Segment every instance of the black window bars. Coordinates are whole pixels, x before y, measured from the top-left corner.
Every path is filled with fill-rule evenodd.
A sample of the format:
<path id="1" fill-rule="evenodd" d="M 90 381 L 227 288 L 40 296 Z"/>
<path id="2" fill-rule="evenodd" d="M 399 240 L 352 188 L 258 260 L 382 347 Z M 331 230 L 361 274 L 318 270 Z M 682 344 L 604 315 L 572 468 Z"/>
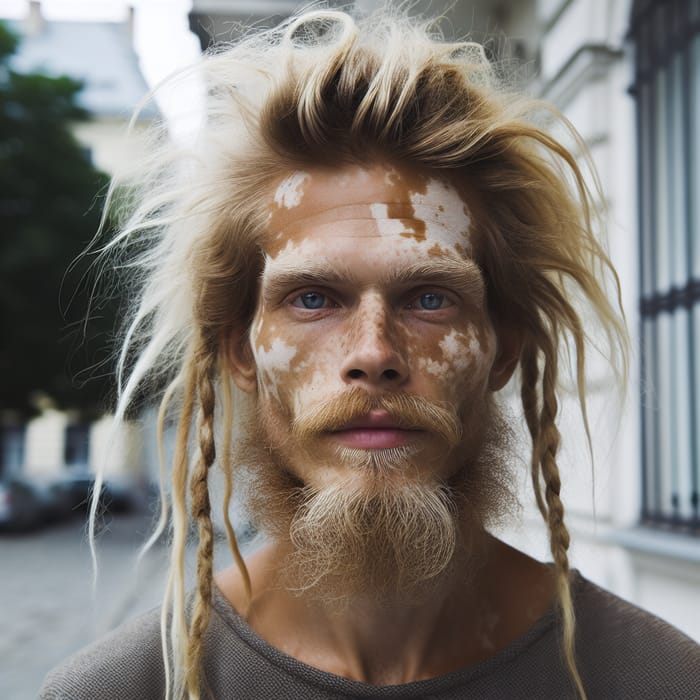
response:
<path id="1" fill-rule="evenodd" d="M 643 0 L 634 4 L 630 33 L 635 53 L 635 78 L 630 90 L 636 101 L 638 151 L 638 200 L 640 247 L 640 324 L 641 352 L 643 489 L 642 522 L 700 533 L 699 499 L 700 481 L 700 0 Z"/>

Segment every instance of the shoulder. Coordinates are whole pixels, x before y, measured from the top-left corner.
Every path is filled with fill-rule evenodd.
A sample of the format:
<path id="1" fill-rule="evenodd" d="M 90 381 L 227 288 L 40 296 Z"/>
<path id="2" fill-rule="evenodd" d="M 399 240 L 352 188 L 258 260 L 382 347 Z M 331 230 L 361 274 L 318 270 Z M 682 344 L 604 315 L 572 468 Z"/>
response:
<path id="1" fill-rule="evenodd" d="M 598 689 L 591 697 L 681 698 L 700 697 L 700 645 L 665 621 L 578 576 L 574 583 L 577 626 L 576 652 L 581 671 L 591 688 Z"/>
<path id="2" fill-rule="evenodd" d="M 141 700 L 145 698 L 159 698 L 164 696 L 164 675 L 160 636 L 160 609 L 155 609 L 127 623 L 68 658 L 47 675 L 39 695 L 40 700 L 89 700 L 98 698 L 102 700 Z"/>

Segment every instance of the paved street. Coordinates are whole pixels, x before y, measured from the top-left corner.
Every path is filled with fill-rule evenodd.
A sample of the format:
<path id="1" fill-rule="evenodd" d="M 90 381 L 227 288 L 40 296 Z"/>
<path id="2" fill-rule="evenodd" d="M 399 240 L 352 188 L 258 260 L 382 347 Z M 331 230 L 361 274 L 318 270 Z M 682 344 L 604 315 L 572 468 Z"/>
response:
<path id="1" fill-rule="evenodd" d="M 67 655 L 121 622 L 156 605 L 161 598 L 164 583 L 165 557 L 163 547 L 157 546 L 135 572 L 135 554 L 150 529 L 150 518 L 130 515 L 114 517 L 99 538 L 99 580 L 93 601 L 90 555 L 81 518 L 34 533 L 18 535 L 0 534 L 0 696 L 4 700 L 29 700 L 35 698 L 45 673 Z"/>

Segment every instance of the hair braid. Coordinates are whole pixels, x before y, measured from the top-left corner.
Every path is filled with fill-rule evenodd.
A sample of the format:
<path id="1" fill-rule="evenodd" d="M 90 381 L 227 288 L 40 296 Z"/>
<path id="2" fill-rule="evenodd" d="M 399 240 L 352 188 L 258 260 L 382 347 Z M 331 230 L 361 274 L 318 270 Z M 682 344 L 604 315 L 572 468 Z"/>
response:
<path id="1" fill-rule="evenodd" d="M 534 334 L 537 340 L 525 343 L 520 357 L 521 379 L 521 400 L 525 418 L 532 440 L 531 477 L 538 507 L 548 527 L 550 548 L 554 562 L 557 598 L 561 613 L 563 650 L 566 663 L 580 697 L 585 700 L 586 694 L 575 662 L 574 641 L 575 619 L 571 595 L 568 553 L 570 538 L 568 530 L 564 522 L 564 508 L 560 497 L 561 481 L 556 459 L 561 440 L 556 421 L 559 406 L 556 394 L 558 372 L 556 332 L 548 333 L 542 332 Z M 541 396 L 538 390 L 540 383 L 539 361 L 540 353 L 545 355 L 541 381 Z"/>
<path id="2" fill-rule="evenodd" d="M 196 591 L 187 652 L 188 662 L 186 672 L 187 687 L 190 698 L 199 698 L 200 672 L 204 636 L 210 619 L 214 546 L 208 479 L 209 470 L 216 458 L 214 419 L 216 396 L 214 381 L 216 355 L 203 340 L 195 357 L 199 403 L 197 426 L 199 454 L 190 479 L 191 513 L 197 525 L 198 537 L 196 576 Z"/>
<path id="3" fill-rule="evenodd" d="M 533 447 L 531 459 L 531 477 L 537 505 L 540 512 L 545 520 L 547 519 L 547 510 L 542 494 L 540 482 L 540 461 L 537 446 L 539 442 L 540 432 L 539 414 L 540 414 L 537 386 L 539 376 L 537 348 L 528 343 L 522 349 L 520 362 L 521 370 L 521 401 L 526 422 L 532 441 Z"/>
<path id="4" fill-rule="evenodd" d="M 538 455 L 545 488 L 546 520 L 549 532 L 550 548 L 554 561 L 557 593 L 562 619 L 562 637 L 565 660 L 581 698 L 585 700 L 586 694 L 575 661 L 574 639 L 575 617 L 571 596 L 568 551 L 570 543 L 570 536 L 564 521 L 564 507 L 560 497 L 561 481 L 556 459 L 561 440 L 560 433 L 556 425 L 558 403 L 556 395 L 557 379 L 557 351 L 556 344 L 549 342 L 550 347 L 545 350 L 545 360 L 542 379 L 542 405 L 539 428 L 540 432 L 538 443 L 534 450 Z"/>

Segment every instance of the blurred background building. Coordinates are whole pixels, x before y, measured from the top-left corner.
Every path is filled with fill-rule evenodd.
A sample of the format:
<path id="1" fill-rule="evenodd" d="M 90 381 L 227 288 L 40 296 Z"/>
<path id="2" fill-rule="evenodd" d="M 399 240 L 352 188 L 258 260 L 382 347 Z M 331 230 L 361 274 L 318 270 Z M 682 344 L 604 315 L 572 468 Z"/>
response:
<path id="1" fill-rule="evenodd" d="M 19 39 L 17 47 L 7 62 L 9 70 L 24 75 L 42 76 L 59 80 L 65 76 L 79 83 L 74 105 L 85 114 L 69 122 L 69 127 L 85 158 L 97 172 L 112 174 L 130 161 L 139 147 L 138 135 L 159 113 L 152 102 L 146 103 L 134 122 L 132 138 L 125 139 L 126 128 L 134 110 L 147 93 L 148 87 L 141 72 L 133 41 L 133 8 L 128 11 L 123 22 L 46 20 L 40 2 L 33 0 L 27 4 L 25 17 L 5 22 L 5 26 Z M 58 411 L 49 387 L 26 386 L 27 400 L 36 415 L 30 416 L 22 402 L 3 395 L 0 417 L 0 476 L 22 475 L 43 481 L 69 474 L 80 475 L 94 472 L 98 465 L 107 466 L 107 475 L 134 475 L 142 466 L 138 448 L 138 430 L 128 427 L 114 440 L 110 439 L 110 419 L 94 415 L 97 407 L 66 401 Z M 97 177 L 88 198 L 77 203 L 83 212 L 99 210 L 99 204 L 91 201 L 100 191 Z M 47 300 L 58 312 L 59 288 L 46 289 Z M 19 235 L 11 230 L 13 219 L 5 206 L 4 236 Z M 46 353 L 55 353 L 58 338 L 45 337 Z M 90 239 L 88 234 L 71 253 L 75 256 Z M 5 343 L 20 329 L 7 327 Z M 11 372 L 19 365 L 16 356 L 6 369 Z M 11 110 L 12 96 L 6 100 L 5 112 Z M 59 238 L 63 233 L 57 223 L 54 237 Z M 31 317 L 26 319 L 27 324 L 40 321 Z M 75 241 L 66 239 L 65 246 L 75 245 Z M 33 88 L 38 92 L 43 88 L 38 82 Z M 67 195 L 58 190 L 56 200 Z M 2 134 L 8 144 L 12 135 Z M 74 368 L 78 373 L 86 368 L 79 366 Z M 33 283 L 40 285 L 47 280 L 37 280 Z M 44 146 L 39 139 L 37 148 Z"/>
<path id="2" fill-rule="evenodd" d="M 595 463 L 595 480 L 572 390 L 563 407 L 562 492 L 572 535 L 572 561 L 585 575 L 618 594 L 655 612 L 700 641 L 700 513 L 700 0 L 490 0 L 444 2 L 413 2 L 412 12 L 445 10 L 444 31 L 458 38 L 467 35 L 486 44 L 487 53 L 527 91 L 554 103 L 578 129 L 598 168 L 606 206 L 611 255 L 620 275 L 632 349 L 629 392 L 623 400 L 616 399 L 605 358 L 594 358 L 588 387 Z M 117 26 L 45 23 L 35 2 L 20 29 L 24 37 L 14 65 L 71 73 L 86 83 L 80 99 L 95 118 L 75 131 L 104 171 L 126 154 L 117 147 L 113 129 L 120 129 L 145 89 L 130 39 L 129 20 Z M 123 453 L 105 449 L 107 417 L 81 424 L 44 401 L 39 416 L 23 424 L 4 422 L 2 448 L 2 471 L 67 470 L 78 464 L 89 471 L 109 460 L 111 474 L 153 472 L 152 429 L 129 428 L 129 436 L 119 441 Z M 302 3 L 281 1 L 193 0 L 188 23 L 204 49 L 213 43 L 235 39 L 248 25 L 267 26 L 301 7 Z M 537 556 L 548 559 L 544 530 L 536 509 L 525 506 L 522 526 L 503 533 L 512 543 Z M 532 500 L 522 469 L 522 503 Z M 369 11 L 379 3 L 357 0 L 358 10 Z M 94 41 L 99 41 L 103 58 L 94 62 Z M 85 33 L 88 52 L 82 59 L 80 45 Z"/>
<path id="3" fill-rule="evenodd" d="M 134 156 L 135 142 L 125 141 L 124 135 L 127 124 L 134 110 L 148 92 L 148 86 L 142 74 L 134 44 L 134 8 L 129 8 L 125 21 L 87 21 L 47 20 L 43 14 L 40 0 L 33 0 L 29 3 L 27 16 L 24 20 L 8 22 L 8 26 L 20 37 L 19 47 L 11 62 L 12 69 L 21 73 L 38 72 L 55 77 L 66 75 L 84 84 L 77 97 L 78 104 L 89 113 L 90 119 L 74 126 L 74 135 L 87 150 L 92 161 L 98 168 L 112 174 Z M 137 129 L 142 128 L 152 121 L 158 114 L 153 102 L 147 102 L 136 120 Z"/>

